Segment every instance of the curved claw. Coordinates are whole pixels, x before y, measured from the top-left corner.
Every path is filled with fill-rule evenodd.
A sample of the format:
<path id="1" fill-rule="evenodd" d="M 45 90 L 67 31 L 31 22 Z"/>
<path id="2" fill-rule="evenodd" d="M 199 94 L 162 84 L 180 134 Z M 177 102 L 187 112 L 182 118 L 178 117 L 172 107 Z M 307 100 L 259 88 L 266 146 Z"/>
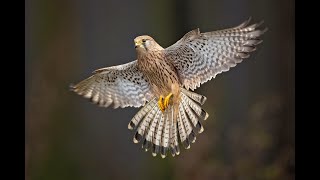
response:
<path id="1" fill-rule="evenodd" d="M 170 99 L 171 98 L 173 94 L 171 93 L 165 97 L 164 102 L 164 106 L 165 110 L 169 105 Z"/>
<path id="2" fill-rule="evenodd" d="M 163 99 L 164 99 L 162 95 L 159 97 L 158 104 L 158 105 L 161 111 L 164 112 L 165 108 L 163 103 Z"/>
<path id="3" fill-rule="evenodd" d="M 169 106 L 170 100 L 170 98 L 174 95 L 171 93 L 164 98 L 162 95 L 160 96 L 158 101 L 158 105 L 161 111 L 164 112 L 167 107 Z"/>

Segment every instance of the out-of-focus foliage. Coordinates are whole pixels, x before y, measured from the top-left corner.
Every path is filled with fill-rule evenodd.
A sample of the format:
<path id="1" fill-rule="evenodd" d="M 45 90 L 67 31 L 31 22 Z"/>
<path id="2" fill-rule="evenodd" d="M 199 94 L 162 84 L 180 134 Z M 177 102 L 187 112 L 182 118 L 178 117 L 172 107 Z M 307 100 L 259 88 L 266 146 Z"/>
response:
<path id="1" fill-rule="evenodd" d="M 78 180 L 107 179 L 175 179 L 179 180 L 198 179 L 254 179 L 283 180 L 295 178 L 295 162 L 294 71 L 295 58 L 294 53 L 294 2 L 289 0 L 272 0 L 250 1 L 236 0 L 214 1 L 202 0 L 173 1 L 169 0 L 157 1 L 143 1 L 53 0 L 26 0 L 26 58 L 25 62 L 26 82 L 25 87 L 26 113 L 26 139 L 25 143 L 26 173 L 26 180 L 53 180 L 74 179 Z M 208 97 L 204 107 L 211 116 L 203 123 L 205 131 L 197 137 L 196 143 L 191 145 L 191 150 L 183 150 L 179 157 L 162 159 L 158 157 L 154 158 L 148 153 L 144 153 L 140 147 L 132 142 L 133 133 L 127 129 L 127 124 L 138 109 L 130 108 L 122 109 L 100 108 L 68 90 L 69 84 L 77 82 L 89 76 L 92 71 L 98 68 L 129 62 L 135 59 L 133 40 L 135 36 L 146 34 L 151 35 L 164 47 L 169 46 L 183 36 L 188 31 L 199 27 L 201 31 L 210 31 L 234 26 L 246 20 L 250 15 L 254 21 L 264 20 L 269 30 L 263 37 L 264 41 L 252 56 L 226 73 L 221 74 L 195 91 Z"/>

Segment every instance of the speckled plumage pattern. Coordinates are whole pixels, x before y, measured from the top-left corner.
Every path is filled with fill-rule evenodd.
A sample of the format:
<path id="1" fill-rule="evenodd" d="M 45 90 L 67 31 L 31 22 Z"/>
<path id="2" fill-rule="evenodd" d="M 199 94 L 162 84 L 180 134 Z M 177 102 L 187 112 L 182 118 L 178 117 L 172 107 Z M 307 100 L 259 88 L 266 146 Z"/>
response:
<path id="1" fill-rule="evenodd" d="M 171 85 L 177 82 L 178 86 L 181 86 L 178 76 L 178 75 L 175 68 L 171 62 L 165 59 L 164 54 L 162 49 L 151 54 L 146 55 L 140 58 L 138 64 L 138 66 L 141 72 L 143 72 L 144 76 L 148 81 L 151 87 L 151 91 L 155 91 L 152 93 L 157 96 L 161 95 L 162 94 L 168 94 L 171 90 Z"/>
<path id="2" fill-rule="evenodd" d="M 137 60 L 129 63 L 125 64 L 96 70 L 92 76 L 71 87 L 73 91 L 86 98 L 90 98 L 92 102 L 96 103 L 101 106 L 107 107 L 113 104 L 114 108 L 131 106 L 135 107 L 139 107 L 145 104 L 145 102 L 150 100 L 153 95 L 151 93 L 149 84 L 137 67 Z"/>
<path id="3" fill-rule="evenodd" d="M 165 49 L 166 57 L 172 61 L 178 72 L 181 79 L 182 83 L 186 89 L 194 90 L 202 84 L 213 78 L 218 74 L 227 71 L 232 67 L 236 66 L 236 64 L 242 62 L 243 59 L 249 57 L 249 53 L 255 51 L 258 44 L 263 41 L 258 38 L 268 29 L 261 30 L 257 29 L 262 23 L 255 24 L 248 26 L 250 19 L 236 27 L 212 32 L 200 33 L 199 29 L 192 30 L 176 43 Z"/>
<path id="4" fill-rule="evenodd" d="M 137 60 L 126 64 L 104 68 L 94 71 L 94 75 L 71 87 L 73 91 L 91 100 L 101 106 L 107 107 L 113 104 L 113 108 L 130 106 L 137 107 L 143 106 L 128 124 L 128 128 L 136 131 L 133 139 L 134 143 L 142 142 L 142 148 L 146 151 L 150 150 L 153 156 L 160 154 L 162 158 L 167 156 L 169 150 L 173 156 L 180 154 L 179 141 L 185 149 L 190 149 L 190 144 L 195 142 L 197 134 L 202 133 L 204 130 L 200 120 L 206 120 L 209 115 L 201 107 L 206 100 L 206 97 L 190 91 L 188 89 L 194 90 L 202 84 L 213 78 L 218 74 L 229 70 L 244 59 L 249 57 L 249 53 L 255 51 L 258 44 L 262 42 L 259 38 L 266 30 L 257 29 L 261 23 L 249 25 L 250 19 L 236 27 L 223 30 L 201 33 L 198 29 L 191 31 L 174 44 L 166 49 L 162 48 L 154 39 L 148 36 L 140 36 L 135 39 L 135 45 L 137 53 Z M 166 97 L 169 102 L 168 106 L 162 111 L 158 102 L 162 102 L 160 97 Z M 168 95 L 172 93 L 172 97 Z"/>

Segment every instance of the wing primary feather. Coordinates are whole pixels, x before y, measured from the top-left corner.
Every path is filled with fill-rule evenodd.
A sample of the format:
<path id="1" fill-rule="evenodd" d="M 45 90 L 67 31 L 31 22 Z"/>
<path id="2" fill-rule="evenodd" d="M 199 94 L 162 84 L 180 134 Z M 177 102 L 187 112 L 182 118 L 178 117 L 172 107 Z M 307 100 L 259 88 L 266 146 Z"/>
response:
<path id="1" fill-rule="evenodd" d="M 145 78 L 142 72 L 138 69 L 137 64 L 137 60 L 130 62 L 125 64 L 99 69 L 93 72 L 93 75 L 83 80 L 76 84 L 70 84 L 70 90 L 90 100 L 94 103 L 98 105 L 103 107 L 107 107 L 113 103 L 113 108 L 123 107 L 139 107 L 144 105 L 151 100 L 153 96 L 148 82 Z"/>
<path id="2" fill-rule="evenodd" d="M 193 90 L 197 88 L 202 84 L 216 77 L 216 75 L 230 70 L 230 68 L 235 67 L 237 63 L 241 63 L 243 59 L 249 58 L 252 52 L 256 51 L 256 46 L 263 41 L 259 38 L 269 29 L 265 28 L 260 28 L 263 23 L 263 21 L 256 23 L 250 24 L 251 17 L 239 25 L 231 28 L 207 32 L 200 33 L 200 31 L 192 31 L 185 34 L 179 41 L 165 49 L 165 55 L 167 59 L 171 61 L 177 70 L 183 86 L 188 90 Z M 195 101 L 199 102 L 191 96 L 190 97 Z"/>

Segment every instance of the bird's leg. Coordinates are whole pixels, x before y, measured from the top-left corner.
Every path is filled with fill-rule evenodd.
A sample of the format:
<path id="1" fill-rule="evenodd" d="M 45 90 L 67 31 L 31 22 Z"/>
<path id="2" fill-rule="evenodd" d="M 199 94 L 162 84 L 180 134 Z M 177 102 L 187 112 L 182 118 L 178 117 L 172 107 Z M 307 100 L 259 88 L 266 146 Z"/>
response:
<path id="1" fill-rule="evenodd" d="M 165 97 L 165 99 L 161 94 L 158 101 L 158 105 L 161 111 L 164 112 L 167 107 L 169 106 L 170 100 L 170 99 L 173 95 L 171 92 L 170 94 Z"/>
<path id="2" fill-rule="evenodd" d="M 165 97 L 164 102 L 164 108 L 166 109 L 169 105 L 170 99 L 173 95 L 174 94 L 170 93 Z"/>
<path id="3" fill-rule="evenodd" d="M 168 107 L 170 103 L 171 98 L 172 99 L 171 103 L 174 107 L 178 108 L 178 107 L 180 100 L 180 88 L 178 84 L 175 83 L 171 85 L 171 92 L 165 97 L 164 98 L 161 94 L 158 101 L 158 105 L 161 111 L 164 112 Z"/>
<path id="4" fill-rule="evenodd" d="M 165 109 L 163 101 L 163 97 L 161 94 L 158 101 L 158 105 L 161 111 L 164 112 Z"/>

